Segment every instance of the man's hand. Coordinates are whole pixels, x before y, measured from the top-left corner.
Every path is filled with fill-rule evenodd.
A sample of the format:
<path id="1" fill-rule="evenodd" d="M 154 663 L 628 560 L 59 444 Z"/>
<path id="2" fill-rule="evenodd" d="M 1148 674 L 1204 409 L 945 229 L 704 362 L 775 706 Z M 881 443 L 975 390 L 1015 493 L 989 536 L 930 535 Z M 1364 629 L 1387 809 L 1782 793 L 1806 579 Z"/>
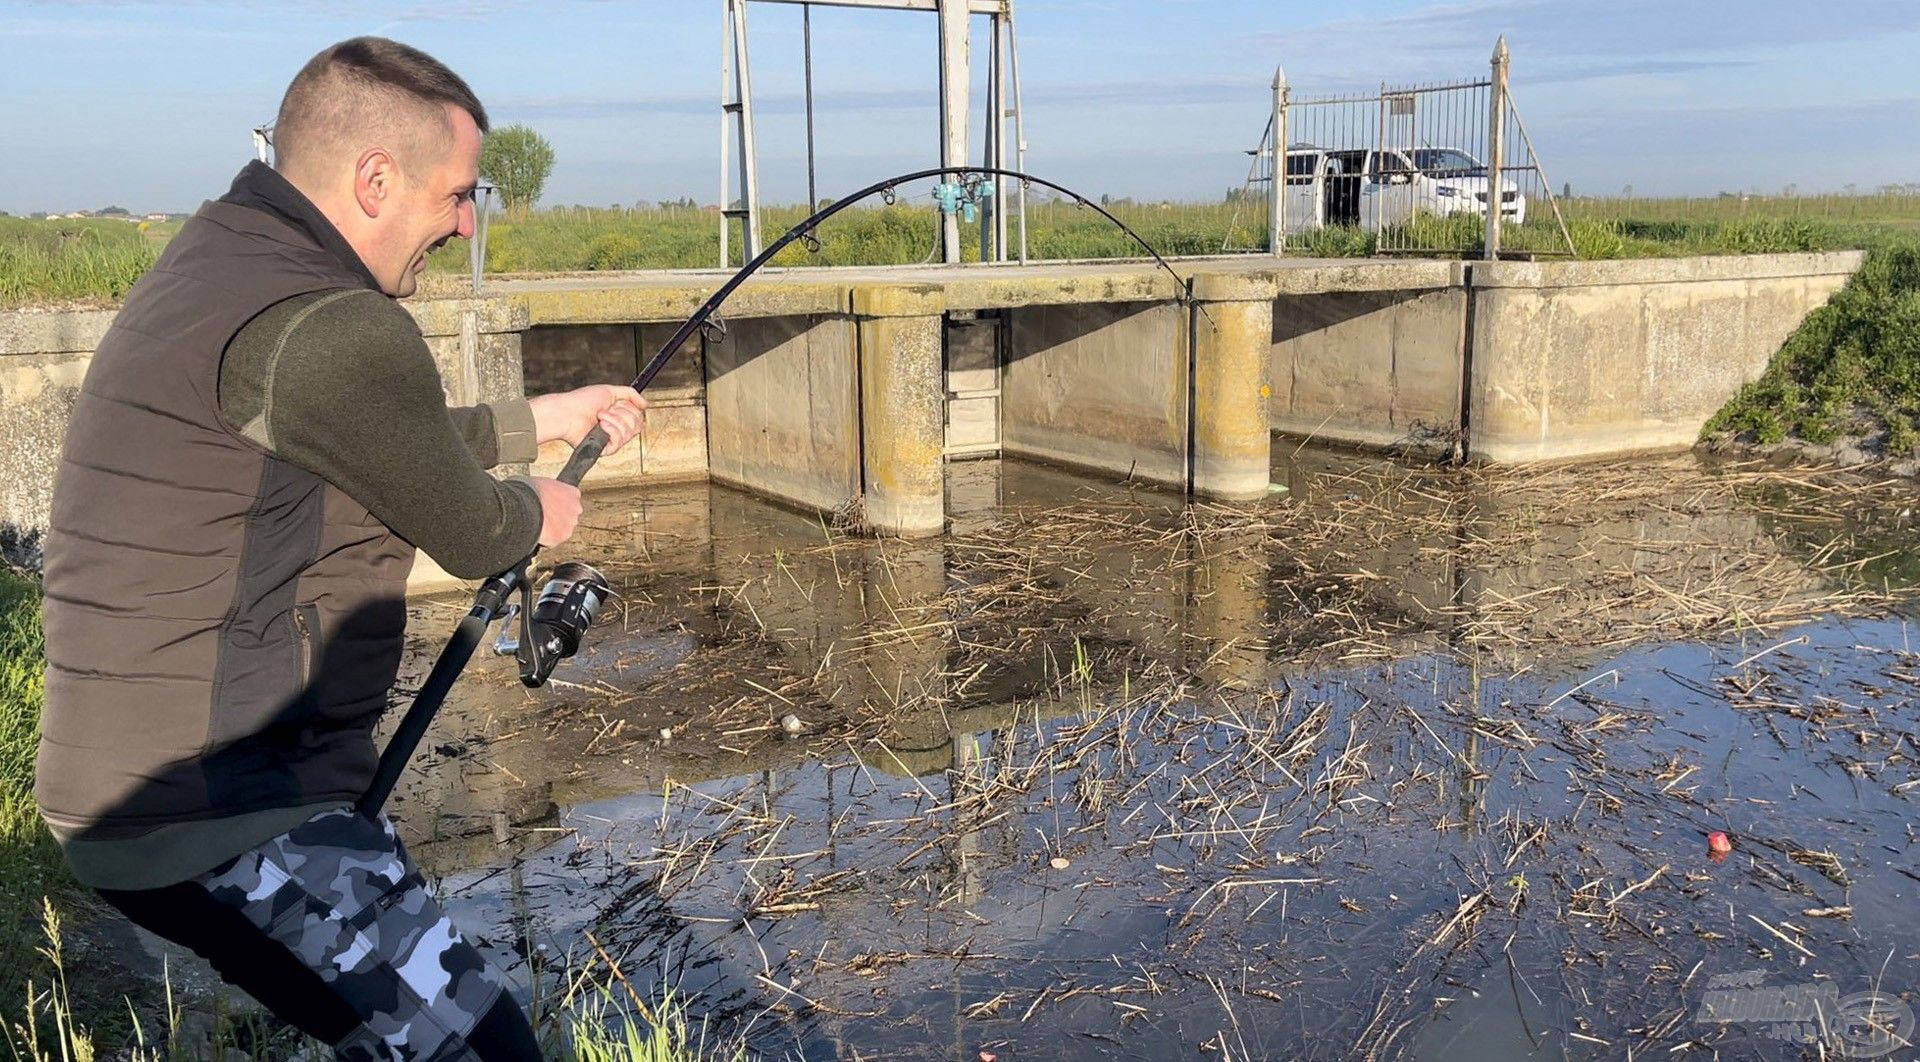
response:
<path id="1" fill-rule="evenodd" d="M 527 481 L 533 486 L 540 500 L 542 512 L 542 525 L 538 543 L 543 549 L 556 547 L 568 540 L 575 532 L 582 510 L 582 499 L 578 488 L 555 479 L 530 477 Z"/>
<path id="2" fill-rule="evenodd" d="M 610 456 L 640 434 L 645 424 L 645 400 L 631 386 L 591 385 L 566 392 L 529 398 L 534 417 L 538 443 L 563 440 L 574 447 L 597 426 L 604 428 L 609 436 L 609 442 L 603 453 Z"/>

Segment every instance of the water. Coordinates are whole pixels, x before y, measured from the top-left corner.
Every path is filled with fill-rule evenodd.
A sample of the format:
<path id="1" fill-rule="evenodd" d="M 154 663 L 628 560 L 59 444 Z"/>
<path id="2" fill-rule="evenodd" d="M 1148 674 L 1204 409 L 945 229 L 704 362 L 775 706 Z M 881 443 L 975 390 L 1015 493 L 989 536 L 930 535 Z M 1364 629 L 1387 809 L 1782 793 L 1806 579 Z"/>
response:
<path id="1" fill-rule="evenodd" d="M 1292 494 L 1252 508 L 1184 507 L 1171 496 L 1008 461 L 953 466 L 951 535 L 923 542 L 849 540 L 807 517 L 719 487 L 687 485 L 595 497 L 578 555 L 603 564 L 623 589 L 622 607 L 550 690 L 521 691 L 506 660 L 478 662 L 403 789 L 396 813 L 456 914 L 525 982 L 605 949 L 643 991 L 665 983 L 759 1052 L 808 1058 L 1355 1057 L 1444 1059 L 1657 1056 L 1692 1040 L 1734 1057 L 1802 1057 L 1811 1025 L 1699 1021 L 1710 994 L 1808 984 L 1912 998 L 1920 983 L 1912 802 L 1920 790 L 1920 633 L 1912 620 L 1914 484 L 1794 476 L 1679 459 L 1625 466 L 1471 475 L 1305 452 L 1275 469 Z M 418 672 L 463 604 L 420 606 Z M 1729 832 L 1733 854 L 1713 860 L 1705 836 Z"/>

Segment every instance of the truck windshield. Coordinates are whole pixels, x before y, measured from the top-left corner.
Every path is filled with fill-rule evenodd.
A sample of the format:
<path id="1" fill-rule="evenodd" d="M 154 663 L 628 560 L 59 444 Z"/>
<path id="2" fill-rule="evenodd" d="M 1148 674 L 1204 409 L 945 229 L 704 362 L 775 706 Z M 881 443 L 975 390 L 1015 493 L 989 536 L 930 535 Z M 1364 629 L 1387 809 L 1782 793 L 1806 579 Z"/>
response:
<path id="1" fill-rule="evenodd" d="M 1432 177 L 1443 178 L 1477 176 L 1485 176 L 1485 168 L 1479 161 L 1463 151 L 1445 148 L 1425 148 L 1412 150 L 1414 163 L 1421 171 Z"/>

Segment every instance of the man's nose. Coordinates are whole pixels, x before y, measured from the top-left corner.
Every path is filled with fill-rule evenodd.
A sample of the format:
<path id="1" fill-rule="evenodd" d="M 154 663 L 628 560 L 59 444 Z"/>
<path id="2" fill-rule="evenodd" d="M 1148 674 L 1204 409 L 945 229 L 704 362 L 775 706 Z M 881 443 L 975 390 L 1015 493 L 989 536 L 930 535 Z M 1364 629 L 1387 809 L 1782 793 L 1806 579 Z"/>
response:
<path id="1" fill-rule="evenodd" d="M 476 229 L 476 208 L 472 199 L 461 202 L 457 217 L 456 235 L 463 239 L 471 239 Z"/>

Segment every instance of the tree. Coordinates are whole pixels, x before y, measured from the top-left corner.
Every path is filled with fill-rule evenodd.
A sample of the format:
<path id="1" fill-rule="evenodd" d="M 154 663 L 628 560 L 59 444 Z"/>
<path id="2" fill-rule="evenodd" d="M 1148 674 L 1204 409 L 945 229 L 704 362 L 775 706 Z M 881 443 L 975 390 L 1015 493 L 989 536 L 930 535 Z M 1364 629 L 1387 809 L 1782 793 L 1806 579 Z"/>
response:
<path id="1" fill-rule="evenodd" d="M 539 198 L 556 159 L 551 144 L 527 126 L 516 124 L 494 130 L 485 138 L 480 165 L 481 174 L 499 188 L 502 200 L 510 215 L 523 218 Z"/>

